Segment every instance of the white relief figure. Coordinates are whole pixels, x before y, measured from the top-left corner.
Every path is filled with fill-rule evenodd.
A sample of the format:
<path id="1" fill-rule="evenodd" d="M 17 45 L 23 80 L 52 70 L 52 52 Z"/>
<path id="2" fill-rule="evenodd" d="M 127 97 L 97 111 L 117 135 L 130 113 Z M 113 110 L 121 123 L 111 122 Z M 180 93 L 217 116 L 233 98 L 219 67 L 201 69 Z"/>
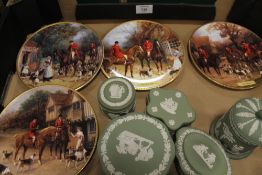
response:
<path id="1" fill-rule="evenodd" d="M 216 157 L 217 156 L 213 153 L 208 153 L 208 147 L 206 145 L 202 144 L 198 145 L 193 145 L 193 148 L 196 152 L 201 158 L 210 169 L 212 169 L 215 163 Z"/>
<path id="2" fill-rule="evenodd" d="M 123 93 L 125 92 L 125 88 L 124 87 L 117 84 L 112 84 L 109 89 L 110 95 L 111 98 L 118 99 L 122 98 Z"/>
<path id="3" fill-rule="evenodd" d="M 224 135 L 223 133 L 220 137 L 220 139 L 226 139 L 231 143 L 235 143 L 236 142 L 234 138 L 232 133 L 230 131 L 228 126 L 224 123 L 223 122 L 223 127 Z"/>
<path id="4" fill-rule="evenodd" d="M 237 152 L 238 153 L 243 150 L 244 150 L 244 147 L 243 146 L 235 145 L 237 144 L 233 145 L 234 146 L 230 149 L 234 152 Z"/>
<path id="5" fill-rule="evenodd" d="M 135 161 L 148 161 L 153 158 L 154 152 L 151 146 L 154 142 L 128 131 L 123 131 L 117 138 L 118 141 L 119 139 L 119 143 L 120 144 L 116 145 L 117 152 L 120 154 L 129 154 L 133 156 L 137 156 L 135 157 Z"/>
<path id="6" fill-rule="evenodd" d="M 165 98 L 165 101 L 161 102 L 160 105 L 165 111 L 171 114 L 176 114 L 177 106 L 178 108 L 178 103 L 176 102 L 171 98 Z"/>

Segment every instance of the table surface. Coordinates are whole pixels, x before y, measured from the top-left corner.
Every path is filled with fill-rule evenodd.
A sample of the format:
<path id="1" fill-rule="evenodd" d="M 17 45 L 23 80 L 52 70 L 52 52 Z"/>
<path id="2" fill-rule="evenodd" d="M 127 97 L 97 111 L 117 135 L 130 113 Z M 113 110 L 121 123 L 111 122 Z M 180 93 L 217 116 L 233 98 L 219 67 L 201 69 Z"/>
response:
<path id="1" fill-rule="evenodd" d="M 197 116 L 196 121 L 191 125 L 194 127 L 202 130 L 208 132 L 211 122 L 218 116 L 224 113 L 239 99 L 245 97 L 255 97 L 262 98 L 262 86 L 249 90 L 236 91 L 222 88 L 207 80 L 196 70 L 189 60 L 188 55 L 186 50 L 184 68 L 176 80 L 164 87 L 166 89 L 172 89 L 174 88 L 183 91 L 187 96 L 189 100 L 196 112 Z M 233 174 L 250 175 L 257 175 L 262 174 L 262 149 L 257 147 L 250 156 L 241 160 L 230 160 Z M 101 133 L 105 127 L 110 121 L 99 109 L 98 104 L 96 101 L 97 88 L 106 78 L 101 71 L 91 83 L 80 91 L 90 102 L 96 113 L 99 126 L 99 133 Z M 185 47 L 193 31 L 208 21 L 173 20 L 154 20 L 169 27 L 175 31 Z M 95 30 L 100 38 L 102 38 L 109 31 L 116 26 L 125 21 L 125 20 L 88 20 L 84 21 L 77 21 L 85 24 Z M 20 80 L 16 74 L 11 79 L 4 104 L 5 106 L 15 97 L 28 89 Z M 219 0 L 216 2 L 217 10 L 215 21 L 224 21 L 233 3 L 233 0 Z M 73 0 L 69 0 L 65 1 L 59 0 L 64 18 L 63 21 L 75 21 L 74 14 L 74 9 L 76 2 Z M 84 174 L 102 174 L 97 153 L 96 152 L 92 159 L 89 163 Z M 143 112 L 145 108 L 145 101 L 148 91 L 139 91 L 136 95 L 136 112 Z M 174 165 L 171 169 L 170 174 L 177 174 Z"/>

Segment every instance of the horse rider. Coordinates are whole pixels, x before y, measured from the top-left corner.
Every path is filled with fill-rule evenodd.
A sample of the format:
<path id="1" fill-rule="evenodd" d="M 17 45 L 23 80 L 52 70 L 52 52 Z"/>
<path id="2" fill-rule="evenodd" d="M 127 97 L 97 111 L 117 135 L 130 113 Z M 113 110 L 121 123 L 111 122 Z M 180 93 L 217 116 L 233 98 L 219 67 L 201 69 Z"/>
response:
<path id="1" fill-rule="evenodd" d="M 80 56 L 79 52 L 79 48 L 78 44 L 71 40 L 70 39 L 70 43 L 68 49 L 68 50 L 70 54 L 70 56 L 72 59 L 73 61 L 75 58 L 79 58 Z"/>
<path id="2" fill-rule="evenodd" d="M 112 52 L 113 56 L 118 60 L 116 61 L 120 60 L 125 59 L 125 65 L 127 61 L 127 55 L 123 54 L 123 53 L 119 45 L 119 42 L 117 41 L 115 41 L 115 43 L 112 47 Z"/>
<path id="3" fill-rule="evenodd" d="M 243 41 L 242 46 L 244 50 L 244 56 L 248 59 L 249 59 L 249 55 L 250 56 L 252 52 L 251 48 L 249 44 L 245 42 L 244 43 Z"/>
<path id="4" fill-rule="evenodd" d="M 76 134 L 71 133 L 72 138 L 73 137 L 76 137 L 77 138 L 77 142 L 76 147 L 75 146 L 76 151 L 80 149 L 79 148 L 83 147 L 84 139 L 84 135 L 82 131 L 82 128 L 78 126 L 76 129 L 77 129 L 77 130 Z"/>
<path id="5" fill-rule="evenodd" d="M 199 46 L 198 50 L 200 58 L 201 59 L 205 60 L 203 61 L 207 63 L 208 54 L 206 50 L 204 48 L 200 47 Z"/>
<path id="6" fill-rule="evenodd" d="M 62 116 L 60 113 L 59 115 L 55 122 L 56 132 L 55 138 L 56 137 L 57 139 L 59 133 L 60 134 L 61 134 L 63 126 L 63 123 Z"/>
<path id="7" fill-rule="evenodd" d="M 90 56 L 91 61 L 95 61 L 95 59 L 97 56 L 97 48 L 95 43 L 93 42 L 92 41 L 89 45 L 88 55 Z"/>
<path id="8" fill-rule="evenodd" d="M 151 56 L 151 52 L 153 49 L 153 43 L 148 39 L 150 38 L 145 38 L 145 40 L 143 44 L 143 49 L 146 53 L 146 56 L 149 57 Z"/>
<path id="9" fill-rule="evenodd" d="M 29 137 L 32 138 L 33 145 L 34 143 L 35 145 L 36 135 L 37 134 L 36 131 L 38 128 L 38 122 L 36 118 L 35 118 L 30 122 L 29 127 Z"/>

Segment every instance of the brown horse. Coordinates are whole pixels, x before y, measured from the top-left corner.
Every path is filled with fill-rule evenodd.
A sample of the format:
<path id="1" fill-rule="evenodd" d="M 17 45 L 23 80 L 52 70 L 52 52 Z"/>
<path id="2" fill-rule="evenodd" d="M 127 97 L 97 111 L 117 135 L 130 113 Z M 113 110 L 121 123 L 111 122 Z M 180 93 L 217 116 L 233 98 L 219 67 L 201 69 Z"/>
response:
<path id="1" fill-rule="evenodd" d="M 42 154 L 46 145 L 49 143 L 53 144 L 55 139 L 56 132 L 56 128 L 52 126 L 43 129 L 38 133 L 36 137 L 35 144 L 33 144 L 32 140 L 29 136 L 28 133 L 20 134 L 15 135 L 15 153 L 14 160 L 15 162 L 18 153 L 22 146 L 23 148 L 23 152 L 22 156 L 24 160 L 25 156 L 25 155 L 28 148 L 37 148 L 38 150 L 39 161 L 38 159 L 39 164 L 43 163 L 41 161 Z"/>
<path id="2" fill-rule="evenodd" d="M 127 58 L 127 61 L 125 58 L 121 59 L 118 59 L 113 56 L 109 58 L 104 58 L 103 65 L 105 71 L 108 72 L 111 70 L 108 68 L 114 64 L 121 65 L 125 65 L 125 76 L 126 76 L 128 69 L 129 66 L 130 68 L 131 77 L 133 77 L 133 68 L 135 60 L 135 57 L 137 57 L 137 55 L 142 53 L 143 51 L 142 47 L 138 45 L 134 45 L 134 46 L 128 49 L 124 54 Z"/>

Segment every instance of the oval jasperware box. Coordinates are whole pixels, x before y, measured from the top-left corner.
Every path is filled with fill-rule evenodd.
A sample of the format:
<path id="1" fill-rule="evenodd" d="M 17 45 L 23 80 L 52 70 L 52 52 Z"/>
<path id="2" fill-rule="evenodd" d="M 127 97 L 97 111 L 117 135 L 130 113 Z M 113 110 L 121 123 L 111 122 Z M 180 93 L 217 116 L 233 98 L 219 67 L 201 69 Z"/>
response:
<path id="1" fill-rule="evenodd" d="M 98 151 L 102 167 L 105 174 L 132 175 L 164 175 L 168 173 L 170 169 L 170 167 L 173 163 L 175 155 L 175 147 L 172 139 L 165 125 L 157 119 L 152 118 L 142 113 L 130 113 L 125 116 L 115 119 L 106 127 L 103 134 L 99 140 L 98 147 Z"/>
<path id="2" fill-rule="evenodd" d="M 135 95 L 136 93 L 133 85 L 129 81 L 124 78 L 118 77 L 113 77 L 103 82 L 98 91 L 97 97 L 99 102 L 100 108 L 110 119 L 115 118 L 126 114 L 130 112 L 133 112 L 135 107 Z"/>
<path id="3" fill-rule="evenodd" d="M 222 144 L 226 151 L 229 157 L 233 159 L 240 159 L 246 157 L 251 153 L 254 148 L 258 146 L 262 146 L 262 100 L 255 98 L 245 98 L 240 100 L 233 105 L 231 109 L 220 118 L 213 122 L 210 130 L 211 134 L 215 136 Z"/>
<path id="4" fill-rule="evenodd" d="M 176 135 L 176 167 L 180 175 L 231 175 L 231 166 L 225 152 L 219 142 L 204 132 L 200 130 L 187 127 L 179 129 Z"/>
<path id="5" fill-rule="evenodd" d="M 156 88 L 158 89 L 152 89 L 149 94 L 147 98 L 147 104 L 146 113 L 150 116 L 162 120 L 171 132 L 174 133 L 175 131 L 183 126 L 191 124 L 195 119 L 195 113 L 188 101 L 185 95 L 180 91 L 174 89 L 170 90 L 162 89 Z"/>

